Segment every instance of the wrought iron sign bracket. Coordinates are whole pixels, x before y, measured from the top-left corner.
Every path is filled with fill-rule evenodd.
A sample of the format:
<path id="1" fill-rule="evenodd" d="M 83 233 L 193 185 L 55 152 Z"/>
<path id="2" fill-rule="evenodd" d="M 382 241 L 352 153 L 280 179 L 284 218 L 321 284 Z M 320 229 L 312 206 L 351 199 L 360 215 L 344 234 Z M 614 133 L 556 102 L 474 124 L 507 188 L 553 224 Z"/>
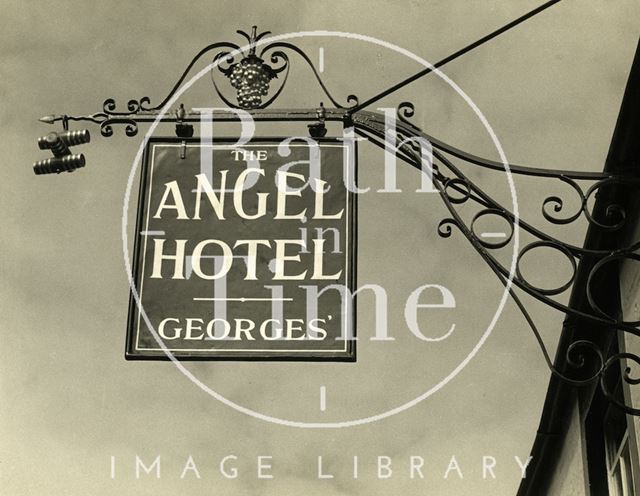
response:
<path id="1" fill-rule="evenodd" d="M 448 216 L 439 223 L 438 234 L 445 239 L 451 237 L 455 228 L 460 232 L 507 290 L 534 334 L 552 374 L 569 383 L 578 386 L 599 384 L 607 398 L 630 414 L 640 415 L 640 411 L 619 402 L 607 388 L 606 374 L 622 361 L 640 366 L 640 357 L 630 353 L 617 353 L 609 356 L 593 341 L 579 339 L 569 344 L 564 359 L 573 371 L 560 370 L 549 355 L 538 328 L 519 295 L 524 293 L 586 326 L 594 326 L 606 332 L 640 336 L 640 322 L 623 321 L 601 308 L 593 290 L 604 267 L 614 265 L 623 260 L 640 261 L 640 240 L 610 250 L 576 246 L 551 235 L 520 217 L 496 200 L 479 184 L 462 171 L 461 164 L 505 174 L 505 165 L 460 150 L 424 132 L 410 121 L 415 112 L 413 103 L 403 102 L 397 106 L 396 133 L 390 144 L 398 157 L 421 172 L 425 172 L 420 143 L 427 142 L 432 146 L 431 172 L 434 185 L 448 212 Z M 193 123 L 200 122 L 200 113 L 186 110 L 182 104 L 173 113 L 166 108 L 198 61 L 212 54 L 211 78 L 216 95 L 231 109 L 242 109 L 257 121 L 307 122 L 310 135 L 316 139 L 326 136 L 326 122 L 341 122 L 375 145 L 388 150 L 390 141 L 384 114 L 364 110 L 368 105 L 432 71 L 425 70 L 361 104 L 354 95 L 348 95 L 344 105 L 332 96 L 310 58 L 298 46 L 282 41 L 260 44 L 268 32 L 258 34 L 255 25 L 250 34 L 238 31 L 249 42 L 245 48 L 230 42 L 214 43 L 202 49 L 192 60 L 164 99 L 154 106 L 149 97 L 128 100 L 125 110 L 119 109 L 114 99 L 105 99 L 100 112 L 84 116 L 52 115 L 40 119 L 48 124 L 61 123 L 66 132 L 70 121 L 97 124 L 103 137 L 113 137 L 115 126 L 123 125 L 126 137 L 137 136 L 139 124 L 155 122 L 175 123 L 178 138 L 191 138 L 195 132 Z M 640 179 L 635 171 L 591 172 L 540 168 L 509 164 L 509 171 L 514 174 L 563 183 L 577 200 L 578 209 L 567 213 L 566 200 L 556 195 L 547 196 L 540 206 L 544 221 L 554 225 L 567 225 L 583 219 L 590 228 L 617 235 L 624 230 L 629 219 L 627 206 L 613 199 L 596 215 L 590 207 L 590 201 L 600 191 L 614 191 L 637 194 Z M 291 55 L 296 55 L 310 70 L 324 96 L 334 106 L 300 109 L 270 109 L 282 93 L 289 77 Z M 568 279 L 556 288 L 540 287 L 527 280 L 521 269 L 522 259 L 539 249 L 550 249 L 567 261 L 573 272 Z M 584 286 L 589 304 L 588 309 L 574 307 L 561 301 L 563 296 L 575 286 L 578 269 L 585 259 L 594 261 Z M 511 245 L 517 232 L 525 233 L 534 238 L 517 252 L 514 274 L 500 260 L 499 251 Z M 492 217 L 508 227 L 505 237 L 498 239 L 485 239 L 477 230 L 478 221 Z M 213 121 L 230 122 L 240 119 L 233 111 L 215 110 L 212 115 Z M 465 221 L 458 208 L 463 206 L 475 205 L 476 210 L 470 222 Z M 235 102 L 222 90 L 221 77 L 237 92 Z M 40 166 L 36 171 L 56 172 L 72 168 Z M 640 379 L 631 378 L 628 368 L 622 378 L 631 385 L 640 384 Z M 438 67 L 477 46 L 477 44 L 439 62 Z M 505 30 L 484 37 L 483 42 Z M 557 0 L 543 5 L 553 5 Z"/>

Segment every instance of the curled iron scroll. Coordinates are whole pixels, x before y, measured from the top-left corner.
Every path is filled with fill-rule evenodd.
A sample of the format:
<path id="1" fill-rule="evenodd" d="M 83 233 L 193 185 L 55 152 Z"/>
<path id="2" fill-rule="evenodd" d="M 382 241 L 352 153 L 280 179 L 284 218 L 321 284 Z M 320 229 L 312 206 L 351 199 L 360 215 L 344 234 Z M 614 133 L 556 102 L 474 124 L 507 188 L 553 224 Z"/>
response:
<path id="1" fill-rule="evenodd" d="M 239 50 L 239 46 L 235 44 L 226 42 L 219 42 L 208 45 L 204 48 L 193 58 L 169 92 L 161 102 L 153 107 L 151 104 L 151 99 L 147 96 L 138 99 L 130 99 L 127 103 L 127 112 L 123 111 L 118 111 L 115 99 L 111 98 L 106 99 L 103 103 L 103 112 L 109 116 L 130 116 L 138 114 L 142 112 L 151 112 L 160 110 L 166 106 L 166 105 L 175 94 L 186 79 L 191 70 L 202 56 L 211 51 L 223 48 L 231 50 Z M 101 133 L 105 136 L 109 136 L 113 134 L 112 129 L 110 134 Z M 129 136 L 134 136 L 137 132 L 131 135 L 127 134 Z"/>
<path id="2" fill-rule="evenodd" d="M 413 103 L 408 101 L 403 101 L 398 105 L 397 110 L 397 115 L 400 120 L 406 124 L 415 128 L 414 124 L 409 121 L 415 114 L 415 107 Z"/>
<path id="3" fill-rule="evenodd" d="M 564 200 L 555 194 L 544 199 L 542 206 L 542 216 L 548 221 L 554 224 L 562 225 L 572 223 L 580 217 L 584 209 L 585 203 L 585 196 L 581 188 L 575 180 L 563 176 L 559 178 L 562 182 L 570 185 L 579 197 L 580 203 L 580 208 L 574 213 L 564 217 L 553 215 L 561 213 L 564 208 Z M 548 207 L 552 207 L 553 214 L 548 209 Z"/>
<path id="4" fill-rule="evenodd" d="M 602 309 L 596 301 L 593 292 L 593 285 L 597 278 L 596 276 L 602 268 L 604 266 L 611 263 L 626 260 L 630 260 L 640 262 L 640 254 L 628 251 L 623 252 L 616 252 L 599 260 L 593 267 L 589 274 L 586 285 L 586 293 L 588 301 L 593 310 L 599 315 L 612 322 L 616 322 L 623 325 L 632 326 L 640 326 L 640 320 L 632 321 L 620 321 L 609 315 Z"/>
<path id="5" fill-rule="evenodd" d="M 119 125 L 125 125 L 125 132 L 126 136 L 131 137 L 137 135 L 138 131 L 138 125 L 136 121 L 131 119 L 115 117 L 113 118 L 109 118 L 100 123 L 100 127 L 102 136 L 106 137 L 110 137 L 114 135 L 113 126 L 114 124 Z"/>
<path id="6" fill-rule="evenodd" d="M 325 95 L 336 108 L 343 109 L 357 106 L 359 103 L 357 96 L 353 94 L 349 94 L 347 97 L 347 105 L 340 104 L 331 94 L 320 76 L 320 74 L 311 60 L 305 52 L 295 45 L 291 43 L 283 41 L 279 41 L 266 45 L 260 52 L 260 58 L 265 58 L 268 54 L 268 52 L 277 48 L 282 48 L 290 50 L 298 54 L 308 66 L 311 70 L 315 78 Z M 279 50 L 273 53 L 284 54 L 283 50 Z"/>
<path id="7" fill-rule="evenodd" d="M 611 223 L 607 223 L 596 221 L 588 209 L 587 202 L 594 193 L 604 186 L 624 183 L 622 179 L 617 177 L 609 178 L 597 182 L 588 189 L 586 194 L 583 209 L 587 218 L 590 223 L 599 227 L 602 229 L 613 231 L 620 229 L 624 225 L 626 218 L 626 210 L 620 205 L 615 203 L 609 204 L 605 210 L 605 217 L 611 221 Z"/>
<path id="8" fill-rule="evenodd" d="M 573 189 L 578 196 L 580 206 L 576 212 L 563 217 L 557 215 L 564 210 L 564 200 L 555 194 L 544 199 L 542 206 L 542 214 L 546 220 L 553 224 L 564 225 L 572 223 L 576 220 L 583 214 L 589 223 L 605 230 L 614 231 L 620 229 L 624 224 L 626 217 L 626 212 L 620 205 L 613 203 L 606 208 L 604 213 L 609 222 L 601 221 L 595 219 L 589 208 L 588 203 L 591 197 L 601 188 L 610 185 L 623 183 L 627 181 L 617 177 L 611 177 L 600 180 L 590 186 L 585 193 L 576 181 L 564 176 L 557 178 L 567 184 Z"/>
<path id="9" fill-rule="evenodd" d="M 590 376 L 580 379 L 571 378 L 566 375 L 559 372 L 552 366 L 552 373 L 567 382 L 577 386 L 584 386 L 592 383 L 601 376 L 604 365 L 604 358 L 602 352 L 593 342 L 586 340 L 577 340 L 569 345 L 565 354 L 566 361 L 573 369 L 582 369 L 590 365 L 594 371 Z M 586 359 L 584 351 L 580 350 L 585 350 L 591 354 L 596 360 L 596 361 Z"/>
<path id="10" fill-rule="evenodd" d="M 103 102 L 103 109 L 104 113 L 110 116 L 128 116 L 132 114 L 136 114 L 144 110 L 149 110 L 145 106 L 150 103 L 150 98 L 146 96 L 139 100 L 131 99 L 127 102 L 127 111 L 117 111 L 117 105 L 115 99 L 109 98 Z"/>
<path id="11" fill-rule="evenodd" d="M 640 357 L 634 354 L 625 352 L 615 354 L 608 358 L 604 364 L 600 376 L 600 386 L 603 393 L 607 400 L 615 405 L 626 413 L 635 416 L 640 416 L 640 409 L 629 406 L 619 399 L 613 392 L 609 390 L 607 383 L 607 373 L 610 368 L 622 360 L 626 360 L 632 362 L 635 366 L 640 368 Z M 640 384 L 640 377 L 635 378 L 631 376 L 631 367 L 627 365 L 622 373 L 622 380 L 629 385 L 636 385 Z"/>

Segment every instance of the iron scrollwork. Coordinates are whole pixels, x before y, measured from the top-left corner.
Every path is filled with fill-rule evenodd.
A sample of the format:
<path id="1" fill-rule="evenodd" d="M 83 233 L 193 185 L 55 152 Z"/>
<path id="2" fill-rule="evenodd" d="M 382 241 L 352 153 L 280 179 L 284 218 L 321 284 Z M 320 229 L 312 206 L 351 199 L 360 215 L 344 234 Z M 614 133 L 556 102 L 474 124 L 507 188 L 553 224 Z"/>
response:
<path id="1" fill-rule="evenodd" d="M 326 98 L 338 109 L 346 109 L 359 104 L 356 95 L 348 95 L 346 105 L 340 104 L 331 94 L 312 61 L 304 51 L 292 43 L 281 41 L 276 41 L 262 46 L 258 54 L 258 47 L 270 31 L 259 33 L 254 25 L 250 34 L 238 29 L 237 33 L 245 37 L 248 43 L 244 48 L 232 42 L 222 42 L 211 44 L 200 51 L 192 60 L 164 99 L 158 105 L 152 105 L 150 97 L 146 96 L 139 99 L 131 99 L 127 102 L 126 109 L 119 109 L 114 98 L 108 98 L 103 102 L 102 112 L 93 116 L 100 125 L 102 136 L 109 137 L 114 134 L 113 125 L 125 125 L 125 134 L 130 137 L 135 136 L 138 132 L 137 122 L 142 115 L 156 115 L 162 111 L 166 111 L 165 107 L 182 85 L 197 62 L 208 53 L 219 50 L 212 58 L 211 79 L 215 92 L 224 104 L 230 108 L 248 110 L 265 109 L 275 102 L 282 93 L 287 82 L 290 70 L 290 57 L 287 52 L 297 54 L 309 67 Z M 215 76 L 216 72 L 222 74 L 236 91 L 235 104 L 223 91 Z M 272 83 L 281 77 L 281 81 L 276 90 L 272 91 Z"/>
<path id="2" fill-rule="evenodd" d="M 615 231 L 623 227 L 626 217 L 626 213 L 623 207 L 615 203 L 609 204 L 604 215 L 608 222 L 599 221 L 594 218 L 589 208 L 588 203 L 589 199 L 601 188 L 609 185 L 629 182 L 628 178 L 623 179 L 618 177 L 607 177 L 602 179 L 591 185 L 585 193 L 578 183 L 569 177 L 561 176 L 560 180 L 570 185 L 574 192 L 578 195 L 580 206 L 576 212 L 565 217 L 560 217 L 551 213 L 547 208 L 551 206 L 556 215 L 564 209 L 564 200 L 558 196 L 554 195 L 547 197 L 543 202 L 542 209 L 542 213 L 545 219 L 551 223 L 561 225 L 569 224 L 575 221 L 583 214 L 589 223 L 606 230 Z"/>
<path id="3" fill-rule="evenodd" d="M 216 81 L 212 71 L 212 82 L 219 97 L 231 108 L 252 109 L 262 109 L 271 105 L 281 94 L 286 84 L 289 74 L 290 60 L 286 50 L 297 54 L 309 67 L 324 94 L 336 108 L 342 109 L 358 105 L 358 98 L 351 94 L 347 98 L 348 106 L 343 106 L 332 96 L 322 79 L 319 72 L 307 54 L 294 44 L 284 41 L 275 41 L 263 47 L 258 56 L 256 47 L 260 40 L 270 32 L 257 33 L 257 27 L 253 26 L 251 36 L 240 30 L 236 31 L 246 38 L 249 44 L 247 54 L 241 49 L 237 49 L 233 52 L 224 51 L 215 55 L 213 59 L 214 67 L 227 78 L 236 91 L 237 103 L 233 103 L 224 95 Z M 269 93 L 270 83 L 284 72 L 284 77 L 278 88 L 270 98 L 263 100 Z M 240 55 L 243 57 L 236 63 L 235 58 Z M 265 63 L 266 58 L 270 60 L 271 65 Z"/>
<path id="4" fill-rule="evenodd" d="M 267 31 L 257 35 L 257 27 L 253 26 L 251 36 L 240 30 L 236 32 L 246 38 L 249 44 L 249 48 L 247 53 L 238 48 L 233 52 L 225 51 L 217 53 L 213 59 L 213 66 L 211 70 L 211 79 L 217 94 L 227 106 L 232 108 L 253 109 L 266 108 L 279 96 L 288 78 L 289 68 L 289 59 L 286 53 L 278 50 L 271 55 L 271 62 L 273 66 L 266 63 L 264 57 L 265 48 L 261 52 L 260 56 L 256 55 L 256 45 L 262 38 L 271 33 Z M 236 89 L 237 104 L 232 103 L 224 94 L 217 84 L 214 75 L 215 68 L 228 79 L 232 87 Z M 263 98 L 269 94 L 270 84 L 284 70 L 284 78 L 278 89 L 272 97 L 263 102 Z M 239 62 L 235 60 L 238 55 L 242 56 Z"/>
<path id="5" fill-rule="evenodd" d="M 433 182 L 450 214 L 439 223 L 437 233 L 444 238 L 452 237 L 454 227 L 462 233 L 506 288 L 535 336 L 550 372 L 562 380 L 575 386 L 582 386 L 599 383 L 605 397 L 628 413 L 640 416 L 640 410 L 624 404 L 607 389 L 607 375 L 614 365 L 624 359 L 640 367 L 640 358 L 630 353 L 618 353 L 605 358 L 603 351 L 594 342 L 581 339 L 569 344 L 564 354 L 568 369 L 564 371 L 557 369 L 549 354 L 540 332 L 516 290 L 520 289 L 552 308 L 614 332 L 625 332 L 640 337 L 640 322 L 621 321 L 606 313 L 599 307 L 592 294 L 591 287 L 596 275 L 604 265 L 622 260 L 640 261 L 640 255 L 634 253 L 640 246 L 638 241 L 616 251 L 591 249 L 575 246 L 551 236 L 516 216 L 496 201 L 468 177 L 445 155 L 450 155 L 467 163 L 493 170 L 497 170 L 497 163 L 462 152 L 425 134 L 409 120 L 415 113 L 414 106 L 407 101 L 398 105 L 395 150 L 399 157 L 418 169 L 422 168 L 419 142 L 411 138 L 422 137 L 433 146 Z M 627 217 L 623 207 L 613 202 L 605 207 L 602 219 L 595 219 L 589 207 L 589 200 L 601 188 L 614 185 L 638 186 L 638 181 L 627 177 L 612 176 L 605 173 L 585 173 L 561 170 L 548 170 L 509 165 L 511 173 L 558 180 L 570 186 L 578 198 L 578 210 L 564 215 L 565 201 L 557 195 L 548 196 L 542 203 L 542 216 L 548 222 L 559 225 L 571 224 L 582 217 L 590 224 L 606 231 L 615 231 L 622 228 Z M 541 249 L 546 249 L 567 260 L 570 272 L 567 278 L 555 287 L 540 287 L 526 278 L 521 267 L 522 260 L 528 254 Z M 573 285 L 576 279 L 579 261 L 587 255 L 598 259 L 588 275 L 587 296 L 591 311 L 580 311 L 552 298 L 565 294 Z M 354 114 L 354 121 L 362 134 L 381 147 L 388 146 L 383 117 L 369 113 L 365 116 Z M 523 246 L 515 255 L 515 269 L 512 274 L 492 253 L 510 244 L 517 228 L 537 238 Z M 492 217 L 507 226 L 504 234 L 496 239 L 486 238 L 478 233 L 477 224 L 480 218 Z M 474 201 L 479 208 L 467 224 L 457 211 L 456 207 Z M 628 366 L 621 378 L 630 385 L 640 384 L 640 378 L 632 378 Z M 578 182 L 586 180 L 594 182 L 585 191 Z"/>
<path id="6" fill-rule="evenodd" d="M 640 358 L 630 353 L 619 353 L 606 358 L 595 343 L 585 340 L 577 340 L 569 345 L 565 354 L 566 364 L 575 374 L 556 369 L 533 319 L 520 299 L 518 289 L 551 308 L 608 330 L 640 336 L 640 322 L 623 322 L 604 312 L 595 300 L 591 288 L 596 275 L 604 265 L 625 260 L 639 261 L 640 240 L 614 252 L 576 246 L 555 237 L 521 218 L 497 201 L 467 176 L 454 161 L 492 171 L 504 171 L 504 164 L 468 153 L 425 133 L 410 120 L 415 114 L 415 106 L 409 102 L 402 102 L 397 107 L 396 154 L 404 161 L 420 170 L 422 157 L 418 137 L 432 145 L 433 162 L 431 168 L 433 182 L 450 215 L 438 224 L 438 234 L 444 238 L 452 237 L 454 227 L 460 231 L 507 290 L 531 329 L 552 374 L 578 387 L 598 381 L 605 396 L 628 413 L 640 416 L 640 411 L 619 402 L 607 388 L 606 376 L 621 360 L 640 366 Z M 347 96 L 345 106 L 332 96 L 308 54 L 288 41 L 268 41 L 268 31 L 258 34 L 255 25 L 250 34 L 238 31 L 249 43 L 244 47 L 228 42 L 213 43 L 205 47 L 193 58 L 164 99 L 154 106 L 148 96 L 128 100 L 125 108 L 120 110 L 114 98 L 104 100 L 101 112 L 85 116 L 48 116 L 42 119 L 46 123 L 62 122 L 65 129 L 69 121 L 83 121 L 99 124 L 102 136 L 114 136 L 114 126 L 121 125 L 129 138 L 138 134 L 138 123 L 154 121 L 163 112 L 162 121 L 183 123 L 196 118 L 182 110 L 173 118 L 166 107 L 181 87 L 196 64 L 205 56 L 213 54 L 210 73 L 215 93 L 228 107 L 245 110 L 255 117 L 276 101 L 284 90 L 291 68 L 291 54 L 296 55 L 308 66 L 323 93 L 335 108 L 321 107 L 321 116 L 314 110 L 299 110 L 300 120 L 318 120 L 342 120 L 371 142 L 384 148 L 388 145 L 385 115 L 363 110 L 354 95 Z M 569 225 L 584 218 L 590 226 L 609 232 L 619 231 L 624 225 L 628 215 L 620 204 L 610 203 L 596 219 L 588 205 L 600 188 L 630 185 L 636 188 L 640 182 L 636 179 L 606 173 L 537 168 L 510 164 L 509 171 L 513 174 L 560 182 L 569 186 L 577 201 L 577 209 L 569 209 L 564 198 L 555 193 L 543 199 L 541 209 L 543 220 L 554 225 Z M 548 249 L 569 261 L 570 275 L 555 287 L 542 287 L 528 280 L 521 267 L 522 258 L 539 249 Z M 588 278 L 586 292 L 591 311 L 582 311 L 571 307 L 555 298 L 565 294 L 575 284 L 578 264 L 586 255 L 597 259 Z M 513 273 L 493 254 L 508 246 L 520 229 L 535 239 L 523 246 L 516 255 Z M 497 219 L 507 227 L 502 237 L 488 238 L 477 232 L 478 222 L 487 218 Z M 474 204 L 478 209 L 468 224 L 456 210 L 463 205 Z M 221 75 L 236 92 L 235 102 L 225 94 L 218 79 Z M 628 367 L 622 377 L 630 385 L 640 384 L 640 378 L 633 378 Z M 285 120 L 291 113 L 273 114 L 263 120 Z M 586 188 L 581 185 L 585 180 L 592 183 Z"/>

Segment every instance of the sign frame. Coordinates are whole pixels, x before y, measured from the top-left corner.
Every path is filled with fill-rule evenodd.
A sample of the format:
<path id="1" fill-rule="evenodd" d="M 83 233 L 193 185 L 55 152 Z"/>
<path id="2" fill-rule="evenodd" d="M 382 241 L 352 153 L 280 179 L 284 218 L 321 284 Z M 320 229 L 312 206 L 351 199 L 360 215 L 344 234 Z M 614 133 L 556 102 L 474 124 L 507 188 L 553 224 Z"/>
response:
<path id="1" fill-rule="evenodd" d="M 348 198 L 347 221 L 351 234 L 351 238 L 347 251 L 350 267 L 346 275 L 346 286 L 352 295 L 351 314 L 352 330 L 352 339 L 346 339 L 346 350 L 313 350 L 297 355 L 278 350 L 271 354 L 264 350 L 244 354 L 238 353 L 231 355 L 209 355 L 184 351 L 170 351 L 174 358 L 179 361 L 269 361 L 292 362 L 356 362 L 357 322 L 357 296 L 354 292 L 357 287 L 357 260 L 358 246 L 357 223 L 357 194 L 347 189 L 345 194 Z M 150 186 L 151 159 L 153 147 L 162 144 L 184 146 L 195 143 L 201 143 L 201 137 L 184 138 L 169 136 L 153 136 L 148 139 L 143 152 L 140 170 L 140 179 L 136 212 L 134 246 L 131 258 L 132 280 L 137 292 L 142 280 L 142 252 L 143 238 L 140 234 L 143 230 Z M 136 350 L 136 327 L 139 311 L 132 289 L 130 288 L 124 357 L 128 361 L 165 361 L 172 359 L 159 345 L 157 350 Z M 342 138 L 333 137 L 313 138 L 319 145 L 326 143 L 353 147 L 353 184 L 358 185 L 358 150 L 357 139 L 347 146 Z M 289 138 L 285 137 L 260 136 L 252 138 L 246 145 L 251 145 L 263 143 L 272 144 L 280 143 Z M 214 137 L 207 141 L 215 144 L 237 144 L 237 137 Z M 342 318 L 346 317 L 347 309 L 341 307 Z"/>

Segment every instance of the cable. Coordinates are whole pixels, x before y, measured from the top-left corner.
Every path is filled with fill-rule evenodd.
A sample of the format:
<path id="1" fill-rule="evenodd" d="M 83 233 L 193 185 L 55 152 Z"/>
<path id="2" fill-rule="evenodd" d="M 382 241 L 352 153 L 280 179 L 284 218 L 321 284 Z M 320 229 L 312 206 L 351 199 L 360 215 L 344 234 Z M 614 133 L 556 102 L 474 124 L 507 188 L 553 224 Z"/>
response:
<path id="1" fill-rule="evenodd" d="M 562 0 L 551 0 L 538 7 L 487 35 L 435 63 L 433 66 L 424 69 L 360 104 L 348 109 L 349 115 L 362 109 L 418 79 L 428 74 L 483 44 L 538 14 Z"/>

